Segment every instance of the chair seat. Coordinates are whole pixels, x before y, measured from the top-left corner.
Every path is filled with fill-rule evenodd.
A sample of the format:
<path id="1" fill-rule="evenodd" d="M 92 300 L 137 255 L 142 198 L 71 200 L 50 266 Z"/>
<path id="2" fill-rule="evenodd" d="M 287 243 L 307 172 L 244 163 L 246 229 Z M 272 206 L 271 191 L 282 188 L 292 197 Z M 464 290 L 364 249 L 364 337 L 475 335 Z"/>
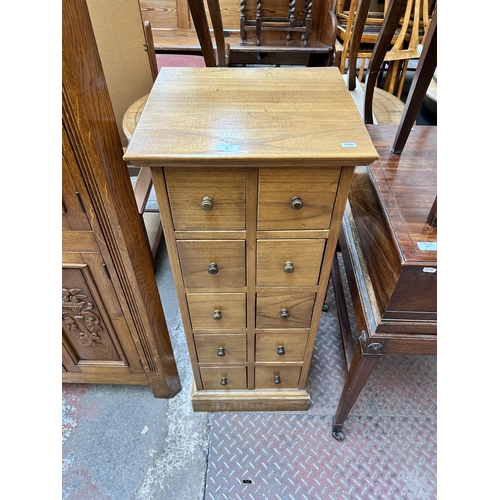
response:
<path id="1" fill-rule="evenodd" d="M 205 61 L 204 57 L 200 55 L 186 54 L 156 54 L 156 58 L 158 70 L 162 67 L 206 67 Z"/>
<path id="2" fill-rule="evenodd" d="M 373 107 L 374 123 L 382 125 L 399 125 L 403 114 L 405 103 L 392 94 L 377 87 L 375 87 L 374 92 Z M 352 97 L 357 107 L 361 117 L 364 118 L 364 83 L 360 83 L 356 78 L 356 88 L 352 91 L 350 91 Z M 347 81 L 348 75 L 343 75 L 343 76 L 347 86 Z"/>

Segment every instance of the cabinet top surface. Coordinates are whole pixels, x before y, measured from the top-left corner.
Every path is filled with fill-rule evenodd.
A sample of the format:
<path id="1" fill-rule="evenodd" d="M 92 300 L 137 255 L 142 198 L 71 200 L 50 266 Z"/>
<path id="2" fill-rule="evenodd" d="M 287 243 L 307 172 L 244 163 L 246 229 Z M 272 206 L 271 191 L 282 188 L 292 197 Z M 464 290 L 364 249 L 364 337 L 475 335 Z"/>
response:
<path id="1" fill-rule="evenodd" d="M 404 262 L 418 265 L 424 263 L 437 265 L 437 227 L 432 227 L 427 224 L 427 217 L 437 194 L 437 126 L 418 126 L 413 129 L 403 151 L 399 156 L 391 152 L 397 126 L 368 125 L 369 132 L 381 157 L 370 166 L 371 177 L 378 195 L 384 206 L 384 212 L 390 220 L 390 228 L 396 241 Z"/>
<path id="2" fill-rule="evenodd" d="M 223 165 L 246 166 L 258 161 L 265 165 L 326 166 L 346 166 L 367 165 L 379 157 L 338 69 L 333 67 L 315 68 L 173 68 L 161 68 L 123 159 L 137 165 L 176 166 L 184 164 L 206 166 Z"/>

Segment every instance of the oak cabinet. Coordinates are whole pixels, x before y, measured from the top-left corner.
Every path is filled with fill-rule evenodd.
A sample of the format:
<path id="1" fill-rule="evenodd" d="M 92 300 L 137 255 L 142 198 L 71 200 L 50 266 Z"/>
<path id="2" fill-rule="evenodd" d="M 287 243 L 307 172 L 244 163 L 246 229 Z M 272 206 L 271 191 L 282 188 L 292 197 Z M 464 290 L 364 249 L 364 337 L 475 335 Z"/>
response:
<path id="1" fill-rule="evenodd" d="M 134 165 L 151 167 L 194 375 L 192 402 L 195 411 L 306 410 L 309 405 L 308 373 L 346 200 L 355 165 L 368 163 L 378 157 L 337 68 L 245 68 L 172 68 L 160 72 L 124 157 Z"/>

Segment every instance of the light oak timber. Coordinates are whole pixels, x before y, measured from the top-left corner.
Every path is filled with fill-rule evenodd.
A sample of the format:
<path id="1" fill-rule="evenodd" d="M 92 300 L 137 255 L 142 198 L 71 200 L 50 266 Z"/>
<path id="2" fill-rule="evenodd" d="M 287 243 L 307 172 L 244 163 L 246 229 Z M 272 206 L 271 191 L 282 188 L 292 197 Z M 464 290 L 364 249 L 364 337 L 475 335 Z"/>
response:
<path id="1" fill-rule="evenodd" d="M 160 168 L 152 168 L 151 172 L 158 203 L 160 216 L 165 237 L 170 263 L 181 315 L 186 336 L 187 346 L 193 368 L 193 383 L 198 387 L 203 387 L 200 372 L 198 368 L 194 366 L 193 361 L 197 359 L 197 354 L 192 333 L 187 325 L 190 325 L 190 316 L 183 287 L 178 285 L 183 281 L 178 253 L 176 247 L 175 231 L 170 213 L 170 204 L 165 182 L 164 169 Z"/>
<path id="2" fill-rule="evenodd" d="M 257 240 L 257 273 L 256 284 L 260 287 L 288 286 L 292 287 L 316 285 L 325 247 L 325 240 L 300 239 L 290 240 L 267 240 L 263 241 Z M 290 262 L 294 272 L 287 273 L 283 271 L 285 262 Z"/>
<path id="3" fill-rule="evenodd" d="M 193 409 L 204 411 L 307 409 L 309 403 L 308 372 L 354 166 L 367 164 L 378 156 L 338 70 L 334 68 L 247 68 L 244 72 L 230 68 L 174 68 L 173 74 L 160 71 L 124 158 L 137 166 L 150 166 L 153 178 L 194 375 Z M 218 287 L 218 276 L 209 274 L 206 268 L 220 243 L 226 241 L 229 259 L 241 260 L 242 249 L 232 251 L 245 240 L 244 262 L 245 284 L 238 279 Z M 214 360 L 222 335 L 246 338 L 246 361 Z M 289 357 L 278 355 L 276 342 L 287 337 Z M 304 190 L 304 200 L 298 211 L 292 210 L 291 199 Z M 291 311 L 290 321 L 281 318 L 281 300 L 287 301 Z M 199 207 L 204 197 L 210 197 L 211 209 L 207 213 Z M 289 257 L 294 263 L 294 271 L 286 274 L 284 265 Z M 212 319 L 214 310 L 222 311 L 222 321 Z M 202 360 L 205 352 L 210 353 L 210 362 Z"/>
<path id="4" fill-rule="evenodd" d="M 62 235 L 62 247 L 63 251 L 72 252 L 100 252 L 99 247 L 95 237 L 94 233 L 90 232 L 78 231 L 67 231 L 63 230 Z"/>
<path id="5" fill-rule="evenodd" d="M 256 266 L 256 238 L 257 220 L 255 216 L 257 209 L 258 187 L 258 170 L 255 168 L 246 168 L 246 190 L 245 194 L 246 208 L 247 247 L 246 254 L 247 259 L 246 263 L 247 267 L 247 348 L 248 366 L 252 367 L 255 360 L 255 339 L 256 317 L 256 275 L 257 271 Z M 255 389 L 255 371 L 251 368 L 247 370 L 247 382 L 249 391 Z"/>
<path id="6" fill-rule="evenodd" d="M 208 335 L 199 334 L 194 336 L 198 358 L 200 364 L 207 363 L 223 365 L 234 363 L 243 364 L 247 362 L 247 358 L 246 335 L 233 334 L 223 335 L 218 334 Z M 223 348 L 223 356 L 218 353 Z"/>
<path id="7" fill-rule="evenodd" d="M 231 68 L 162 68 L 155 83 L 124 159 L 134 164 L 144 166 L 159 166 L 220 167 L 222 159 L 227 166 L 291 167 L 296 166 L 307 170 L 308 166 L 346 167 L 364 165 L 377 155 L 365 127 L 361 127 L 360 118 L 342 78 L 336 68 L 247 68 L 243 71 Z M 238 151 L 219 151 L 218 145 L 237 146 Z M 217 109 L 217 125 L 214 129 L 214 109 Z M 357 147 L 343 147 L 341 143 L 354 143 Z"/>
<path id="8" fill-rule="evenodd" d="M 110 374 L 80 373 L 66 372 L 64 374 L 64 382 L 67 383 L 108 384 L 133 385 L 149 385 L 148 378 L 144 375 L 137 374 L 135 375 L 129 375 L 125 380 L 122 375 Z"/>
<path id="9" fill-rule="evenodd" d="M 223 391 L 197 391 L 193 383 L 192 400 L 193 411 L 227 412 L 274 411 L 302 411 L 308 409 L 310 402 L 309 387 L 307 386 L 304 390 L 294 389 L 264 389 L 249 391 L 233 391 L 224 393 Z"/>
<path id="10" fill-rule="evenodd" d="M 272 333 L 273 334 L 259 333 L 256 334 L 256 361 L 261 362 L 271 361 L 272 362 L 278 362 L 303 361 L 304 357 L 305 348 L 307 340 L 307 333 L 294 333 L 287 331 L 288 332 Z M 278 354 L 279 347 L 283 347 L 284 354 Z"/>

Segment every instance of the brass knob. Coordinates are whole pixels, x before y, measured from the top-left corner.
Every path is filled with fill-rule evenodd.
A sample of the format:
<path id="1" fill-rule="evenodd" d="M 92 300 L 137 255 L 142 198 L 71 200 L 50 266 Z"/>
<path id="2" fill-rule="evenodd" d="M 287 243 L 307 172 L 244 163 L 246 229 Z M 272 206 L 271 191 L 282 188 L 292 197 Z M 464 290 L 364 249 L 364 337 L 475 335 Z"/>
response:
<path id="1" fill-rule="evenodd" d="M 294 267 L 292 262 L 288 261 L 287 261 L 284 266 L 284 272 L 287 273 L 293 273 L 294 271 Z"/>
<path id="2" fill-rule="evenodd" d="M 297 210 L 301 209 L 303 206 L 303 202 L 300 196 L 294 196 L 291 201 L 291 205 L 292 209 Z"/>
<path id="3" fill-rule="evenodd" d="M 215 310 L 213 314 L 213 319 L 216 320 L 220 320 L 222 319 L 222 315 L 220 310 Z"/>
<path id="4" fill-rule="evenodd" d="M 218 348 L 217 356 L 221 357 L 225 356 L 225 348 L 219 347 L 221 348 Z"/>
<path id="5" fill-rule="evenodd" d="M 277 349 L 277 354 L 279 355 L 283 355 L 285 354 L 285 350 L 284 346 L 278 346 Z"/>
<path id="6" fill-rule="evenodd" d="M 287 319 L 291 316 L 290 315 L 287 309 L 281 309 L 280 314 L 281 319 Z"/>
<path id="7" fill-rule="evenodd" d="M 218 267 L 216 263 L 210 263 L 209 267 L 208 268 L 208 273 L 214 275 L 218 273 Z"/>
<path id="8" fill-rule="evenodd" d="M 213 201 L 210 197 L 206 196 L 202 199 L 201 205 L 200 203 L 201 208 L 205 211 L 209 211 L 212 210 L 213 206 Z"/>
<path id="9" fill-rule="evenodd" d="M 274 383 L 276 384 L 280 384 L 281 382 L 280 376 L 279 375 L 275 375 L 274 378 Z"/>
<path id="10" fill-rule="evenodd" d="M 228 384 L 227 378 L 226 377 L 222 377 L 220 383 L 220 385 L 225 386 Z"/>

